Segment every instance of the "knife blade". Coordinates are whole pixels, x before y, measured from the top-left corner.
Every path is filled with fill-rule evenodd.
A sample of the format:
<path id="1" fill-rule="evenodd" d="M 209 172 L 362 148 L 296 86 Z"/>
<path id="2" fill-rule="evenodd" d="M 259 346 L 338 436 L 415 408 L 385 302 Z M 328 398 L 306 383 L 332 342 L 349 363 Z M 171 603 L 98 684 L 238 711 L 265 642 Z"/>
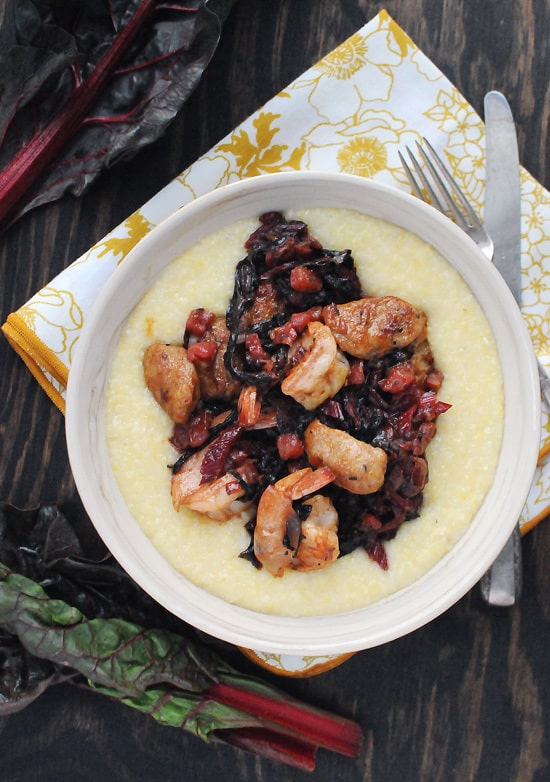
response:
<path id="1" fill-rule="evenodd" d="M 490 91 L 484 98 L 486 161 L 486 174 L 484 220 L 485 226 L 494 243 L 494 264 L 508 285 L 518 305 L 521 306 L 521 212 L 520 171 L 516 132 L 511 109 L 505 97 L 500 92 Z M 481 594 L 490 605 L 505 606 L 513 605 L 520 597 L 522 582 L 522 569 L 519 525 L 515 527 L 513 534 L 481 582 Z"/>
<path id="2" fill-rule="evenodd" d="M 485 226 L 495 245 L 493 262 L 507 283 L 517 303 L 521 305 L 521 208 L 520 169 L 515 125 L 510 107 L 505 97 L 499 92 L 491 91 L 484 98 L 486 159 L 486 176 L 484 218 Z"/>

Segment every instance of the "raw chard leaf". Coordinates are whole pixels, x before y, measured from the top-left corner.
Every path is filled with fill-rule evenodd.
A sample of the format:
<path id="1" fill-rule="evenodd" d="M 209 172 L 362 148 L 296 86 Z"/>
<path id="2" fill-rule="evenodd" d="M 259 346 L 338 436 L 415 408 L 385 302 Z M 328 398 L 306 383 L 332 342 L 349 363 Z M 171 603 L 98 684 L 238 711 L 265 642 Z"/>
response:
<path id="1" fill-rule="evenodd" d="M 68 191 L 79 196 L 103 169 L 136 153 L 139 149 L 160 137 L 196 86 L 218 43 L 221 26 L 235 0 L 194 0 L 164 3 L 160 0 L 32 0 L 7 0 L 0 35 L 0 220 L 6 225 L 33 207 L 56 199 Z"/>
<path id="2" fill-rule="evenodd" d="M 193 643 L 167 631 L 147 630 L 136 624 L 123 619 L 87 619 L 82 612 L 64 601 L 48 597 L 41 587 L 29 579 L 8 569 L 0 563 L 0 626 L 23 641 L 26 649 L 35 656 L 71 668 L 100 685 L 113 687 L 130 695 L 139 695 L 149 687 L 163 682 L 192 692 L 200 692 L 215 680 L 215 664 L 203 651 L 197 653 Z"/>
<path id="3" fill-rule="evenodd" d="M 62 511 L 55 505 L 42 505 L 36 508 L 22 510 L 2 501 L 0 505 L 0 561 L 47 589 L 49 596 L 65 600 L 89 616 L 100 618 L 117 617 L 152 626 L 182 631 L 187 628 L 180 621 L 170 615 L 146 595 L 120 567 L 106 550 L 89 523 L 83 524 L 78 536 Z M 59 664 L 34 656 L 23 647 L 16 636 L 0 632 L 0 714 L 22 709 L 49 686 L 76 677 L 76 673 Z"/>
<path id="4" fill-rule="evenodd" d="M 165 630 L 147 629 L 126 620 L 112 619 L 88 619 L 77 609 L 63 601 L 52 598 L 35 582 L 13 571 L 0 562 L 0 629 L 15 636 L 33 657 L 45 660 L 82 675 L 91 687 L 130 706 L 150 714 L 163 724 L 184 728 L 206 741 L 215 736 L 245 749 L 279 759 L 306 770 L 313 770 L 316 750 L 321 747 L 352 757 L 358 756 L 363 735 L 357 724 L 303 704 L 257 680 L 234 671 L 218 656 L 200 644 Z"/>
<path id="5" fill-rule="evenodd" d="M 49 686 L 67 680 L 87 687 L 154 717 L 162 725 L 182 728 L 207 741 L 213 739 L 310 771 L 314 769 L 316 750 L 321 747 L 353 758 L 359 753 L 362 739 L 361 728 L 354 722 L 300 702 L 255 677 L 240 672 L 195 632 L 151 601 L 104 550 L 90 524 L 84 524 L 78 535 L 59 507 L 47 504 L 31 510 L 20 510 L 7 503 L 0 503 L 0 716 L 22 709 Z"/>
<path id="6" fill-rule="evenodd" d="M 46 588 L 50 596 L 66 600 L 87 615 L 103 618 L 117 616 L 147 625 L 158 624 L 178 630 L 179 624 L 144 593 L 114 560 L 98 538 L 90 524 L 83 524 L 78 534 L 58 506 L 45 504 L 33 509 L 22 510 L 0 501 L 0 561 Z"/>
<path id="7" fill-rule="evenodd" d="M 52 685 L 73 679 L 77 675 L 49 661 L 38 658 L 29 653 L 22 645 L 16 637 L 0 631 L 0 715 L 14 713 L 23 709 L 39 696 L 43 692 Z"/>

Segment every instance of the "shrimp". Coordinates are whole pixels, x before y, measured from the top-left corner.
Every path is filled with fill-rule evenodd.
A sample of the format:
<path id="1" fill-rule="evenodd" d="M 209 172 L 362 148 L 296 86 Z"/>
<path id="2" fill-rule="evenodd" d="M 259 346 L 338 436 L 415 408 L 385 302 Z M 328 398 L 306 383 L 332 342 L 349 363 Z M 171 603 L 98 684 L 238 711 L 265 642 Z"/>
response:
<path id="1" fill-rule="evenodd" d="M 321 567 L 329 563 L 339 555 L 336 512 L 328 498 L 317 495 L 311 499 L 312 509 L 300 532 L 299 527 L 300 521 L 293 507 L 293 502 L 317 491 L 332 481 L 334 476 L 332 471 L 326 467 L 315 471 L 307 467 L 288 475 L 265 489 L 261 496 L 258 504 L 254 534 L 254 553 L 259 562 L 274 576 L 281 577 L 287 568 L 304 570 Z M 292 527 L 298 530 L 298 534 L 292 534 Z M 285 539 L 289 541 L 289 546 L 285 545 Z M 290 543 L 291 538 L 295 539 L 294 544 Z M 303 558 L 300 553 L 303 545 Z"/>
<path id="2" fill-rule="evenodd" d="M 291 370 L 281 384 L 281 391 L 285 394 L 290 396 L 308 410 L 313 410 L 330 397 L 334 396 L 343 386 L 349 372 L 349 364 L 343 353 L 339 350 L 330 329 L 325 325 L 317 321 L 313 321 L 308 324 L 307 329 L 296 345 L 298 350 L 306 350 L 305 354 Z"/>
<path id="3" fill-rule="evenodd" d="M 302 538 L 299 543 L 295 559 L 291 563 L 291 568 L 301 571 L 317 570 L 331 563 L 339 557 L 338 522 L 338 515 L 331 500 L 325 496 L 317 494 L 305 501 L 312 508 L 307 518 L 302 522 L 301 529 Z"/>
<path id="4" fill-rule="evenodd" d="M 384 450 L 357 439 L 346 432 L 322 424 L 318 419 L 314 419 L 308 426 L 304 433 L 304 445 L 310 464 L 315 467 L 328 466 L 335 475 L 334 484 L 354 494 L 369 494 L 378 490 L 384 482 L 388 456 Z"/>
<path id="5" fill-rule="evenodd" d="M 259 422 L 261 414 L 261 399 L 258 398 L 258 392 L 256 386 L 244 386 L 241 390 L 237 403 L 238 415 L 238 420 L 239 424 L 245 427 L 252 427 Z"/>
<path id="6" fill-rule="evenodd" d="M 171 494 L 174 507 L 178 512 L 183 506 L 205 515 L 214 520 L 224 522 L 249 510 L 251 506 L 251 501 L 242 499 L 246 492 L 245 482 L 250 473 L 250 465 L 246 463 L 233 470 L 227 472 L 214 480 L 204 483 L 201 471 L 201 465 L 206 453 L 206 449 L 202 449 L 188 458 L 180 470 L 172 476 L 171 485 Z"/>
<path id="7" fill-rule="evenodd" d="M 322 313 L 323 321 L 331 330 L 340 349 L 359 359 L 379 358 L 397 348 L 403 347 L 426 337 L 427 321 L 426 314 L 402 299 L 392 296 L 368 297 L 337 305 L 333 303 L 324 307 Z"/>
<path id="8" fill-rule="evenodd" d="M 246 511 L 251 507 L 251 501 L 241 499 L 247 492 L 247 486 L 258 482 L 258 475 L 253 460 L 247 459 L 238 466 L 211 480 L 204 479 L 209 470 L 204 468 L 204 461 L 211 446 L 221 448 L 216 458 L 224 458 L 223 433 L 209 445 L 187 458 L 180 469 L 172 476 L 171 489 L 173 505 L 178 512 L 183 505 L 218 521 L 225 521 Z M 261 401 L 254 386 L 244 386 L 241 391 L 238 401 L 239 420 L 236 426 L 225 430 L 225 436 L 230 438 L 224 445 L 234 443 L 243 428 L 252 428 L 258 423 L 261 412 Z M 214 475 L 219 470 L 216 465 Z M 218 420 L 223 421 L 224 414 Z"/>
<path id="9" fill-rule="evenodd" d="M 188 359 L 186 350 L 181 346 L 156 343 L 147 347 L 143 357 L 143 368 L 146 385 L 157 402 L 175 423 L 185 423 L 199 400 L 200 394 L 199 379 L 193 363 Z"/>

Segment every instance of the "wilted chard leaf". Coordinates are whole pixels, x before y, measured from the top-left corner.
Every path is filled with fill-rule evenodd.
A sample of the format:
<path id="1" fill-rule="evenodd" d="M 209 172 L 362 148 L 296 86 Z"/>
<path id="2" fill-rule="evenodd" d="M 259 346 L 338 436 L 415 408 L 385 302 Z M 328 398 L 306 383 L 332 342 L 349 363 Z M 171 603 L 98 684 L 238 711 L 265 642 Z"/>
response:
<path id="1" fill-rule="evenodd" d="M 79 196 L 102 170 L 159 138 L 196 86 L 217 45 L 222 24 L 235 0 L 190 0 L 186 2 L 163 2 L 159 0 L 50 0 L 7 0 L 1 20 L 0 35 L 0 221 L 4 226 L 35 206 L 57 199 L 67 191 Z"/>

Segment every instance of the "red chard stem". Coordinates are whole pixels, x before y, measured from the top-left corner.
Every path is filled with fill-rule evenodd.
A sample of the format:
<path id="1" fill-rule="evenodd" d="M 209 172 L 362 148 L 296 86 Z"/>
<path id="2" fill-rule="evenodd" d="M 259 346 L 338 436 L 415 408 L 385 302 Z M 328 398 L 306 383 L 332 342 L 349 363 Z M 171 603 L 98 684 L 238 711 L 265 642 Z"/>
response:
<path id="1" fill-rule="evenodd" d="M 157 0 L 143 0 L 128 23 L 115 38 L 89 77 L 75 88 L 71 98 L 53 119 L 24 146 L 0 175 L 0 222 L 5 221 L 29 193 L 32 185 L 80 128 L 93 104 L 99 96 L 117 64 L 155 9 Z"/>
<path id="2" fill-rule="evenodd" d="M 228 744 L 264 757 L 281 762 L 308 772 L 314 771 L 315 765 L 316 746 L 300 740 L 296 738 L 278 734 L 267 729 L 255 728 L 241 728 L 233 730 L 223 730 L 223 740 Z"/>
<path id="3" fill-rule="evenodd" d="M 225 681 L 218 682 L 208 689 L 208 696 L 221 703 L 241 709 L 258 717 L 280 725 L 294 733 L 303 741 L 351 757 L 358 757 L 362 742 L 362 731 L 358 724 L 352 721 L 294 701 L 288 696 L 281 694 L 276 699 L 273 695 L 273 690 L 265 691 L 260 683 L 257 688 L 241 680 L 232 683 L 224 676 Z"/>

